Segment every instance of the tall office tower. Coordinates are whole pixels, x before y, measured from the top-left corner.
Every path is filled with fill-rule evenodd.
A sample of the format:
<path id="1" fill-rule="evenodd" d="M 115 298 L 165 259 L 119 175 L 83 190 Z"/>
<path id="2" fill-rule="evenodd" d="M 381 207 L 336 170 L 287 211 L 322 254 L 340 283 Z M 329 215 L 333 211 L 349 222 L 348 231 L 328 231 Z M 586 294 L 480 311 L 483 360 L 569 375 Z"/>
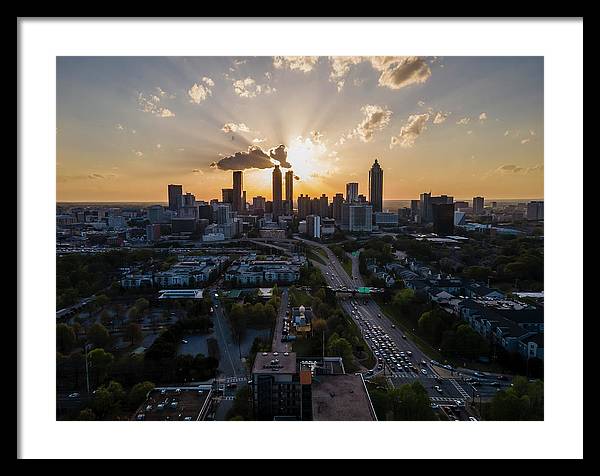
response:
<path id="1" fill-rule="evenodd" d="M 314 197 L 311 201 L 310 212 L 311 214 L 316 215 L 320 215 L 320 199 L 316 197 Z"/>
<path id="2" fill-rule="evenodd" d="M 297 199 L 298 207 L 298 218 L 303 221 L 310 214 L 311 214 L 310 210 L 311 206 L 311 200 L 309 196 L 301 194 Z"/>
<path id="3" fill-rule="evenodd" d="M 328 198 L 326 194 L 322 194 L 319 200 L 320 204 L 319 209 L 319 216 L 323 218 L 328 217 L 329 217 L 329 203 Z"/>
<path id="4" fill-rule="evenodd" d="M 216 211 L 216 222 L 220 225 L 224 225 L 228 224 L 232 222 L 231 213 L 231 204 L 227 203 L 222 203 L 217 206 Z"/>
<path id="5" fill-rule="evenodd" d="M 242 194 L 242 211 L 246 211 L 247 207 L 247 194 L 245 190 L 244 190 Z"/>
<path id="6" fill-rule="evenodd" d="M 266 201 L 265 197 L 261 196 L 255 196 L 257 197 L 253 197 L 253 210 L 255 213 L 261 211 L 263 214 L 266 208 Z"/>
<path id="7" fill-rule="evenodd" d="M 473 197 L 473 214 L 475 215 L 479 215 L 483 214 L 484 208 L 484 197 L 477 196 L 479 197 Z"/>
<path id="8" fill-rule="evenodd" d="M 177 212 L 181 204 L 181 199 L 183 192 L 182 185 L 168 184 L 168 209 L 172 211 Z"/>
<path id="9" fill-rule="evenodd" d="M 419 213 L 419 200 L 411 200 L 410 203 L 411 216 L 414 217 L 418 215 Z"/>
<path id="10" fill-rule="evenodd" d="M 222 191 L 222 202 L 224 203 L 228 203 L 233 204 L 233 198 L 234 192 L 233 194 L 233 189 L 229 188 L 223 188 Z"/>
<path id="11" fill-rule="evenodd" d="M 432 221 L 430 216 L 431 210 L 431 192 L 427 193 L 422 193 L 420 196 L 420 200 L 419 209 L 421 220 L 423 223 Z"/>
<path id="12" fill-rule="evenodd" d="M 369 172 L 369 200 L 373 208 L 373 212 L 379 212 L 383 211 L 383 171 L 376 158 Z"/>
<path id="13" fill-rule="evenodd" d="M 195 206 L 195 197 L 192 193 L 188 192 L 186 194 L 182 196 L 181 205 L 181 207 L 191 207 Z"/>
<path id="14" fill-rule="evenodd" d="M 365 195 L 361 194 L 359 194 L 357 200 L 358 203 L 367 203 L 367 197 Z"/>
<path id="15" fill-rule="evenodd" d="M 292 214 L 293 208 L 293 190 L 294 174 L 292 170 L 290 170 L 285 173 L 285 199 L 288 203 L 287 207 L 288 205 L 289 214 Z"/>
<path id="16" fill-rule="evenodd" d="M 243 180 L 243 171 L 233 171 L 233 192 L 232 203 L 233 207 L 232 207 L 234 211 L 239 212 L 243 210 L 242 205 Z"/>
<path id="17" fill-rule="evenodd" d="M 347 183 L 346 186 L 346 200 L 349 204 L 358 200 L 358 183 Z"/>
<path id="18" fill-rule="evenodd" d="M 468 208 L 469 206 L 467 201 L 457 201 L 453 204 L 455 205 L 455 210 L 459 210 L 461 209 Z"/>
<path id="19" fill-rule="evenodd" d="M 273 212 L 273 221 L 277 221 L 278 217 L 282 215 L 283 210 L 282 193 L 282 174 L 279 165 L 275 165 L 272 175 L 272 190 Z"/>
<path id="20" fill-rule="evenodd" d="M 454 231 L 454 203 L 436 203 L 432 204 L 433 226 L 433 231 L 439 235 L 452 235 Z"/>
<path id="21" fill-rule="evenodd" d="M 342 193 L 337 193 L 334 197 L 332 201 L 332 217 L 337 224 L 341 223 L 342 215 L 342 205 L 344 201 L 344 197 Z"/>
<path id="22" fill-rule="evenodd" d="M 527 208 L 526 215 L 527 220 L 544 220 L 544 201 L 532 201 L 527 204 Z"/>
<path id="23" fill-rule="evenodd" d="M 342 212 L 341 229 L 345 231 L 354 232 L 372 232 L 373 219 L 372 205 L 367 203 L 351 203 L 345 202 L 342 207 Z"/>
<path id="24" fill-rule="evenodd" d="M 306 228 L 308 236 L 312 238 L 321 238 L 321 217 L 318 215 L 308 215 L 306 218 Z"/>

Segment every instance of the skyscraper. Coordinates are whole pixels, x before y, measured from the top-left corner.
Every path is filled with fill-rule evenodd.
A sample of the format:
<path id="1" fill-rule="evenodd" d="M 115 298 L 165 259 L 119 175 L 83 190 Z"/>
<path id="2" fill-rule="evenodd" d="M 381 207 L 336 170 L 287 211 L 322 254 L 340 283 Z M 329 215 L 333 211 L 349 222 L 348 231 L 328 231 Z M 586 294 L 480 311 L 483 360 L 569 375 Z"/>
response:
<path id="1" fill-rule="evenodd" d="M 342 205 L 344 201 L 344 197 L 342 193 L 338 193 L 333 197 L 332 204 L 332 217 L 337 224 L 341 223 L 342 217 Z"/>
<path id="2" fill-rule="evenodd" d="M 381 212 L 383 209 L 383 171 L 376 158 L 375 161 L 369 172 L 369 199 L 371 203 L 373 208 L 373 212 Z"/>
<path id="3" fill-rule="evenodd" d="M 479 196 L 473 198 L 473 214 L 475 215 L 479 215 L 483 213 L 484 209 L 484 197 L 479 197 Z"/>
<path id="4" fill-rule="evenodd" d="M 279 165 L 275 165 L 272 175 L 272 185 L 273 217 L 274 221 L 280 216 L 282 215 L 283 206 L 282 197 L 282 174 Z"/>
<path id="5" fill-rule="evenodd" d="M 433 227 L 433 231 L 439 235 L 452 235 L 454 231 L 454 203 L 432 203 Z"/>
<path id="6" fill-rule="evenodd" d="M 349 203 L 356 202 L 358 199 L 358 183 L 347 183 L 346 186 L 346 201 Z"/>
<path id="7" fill-rule="evenodd" d="M 292 170 L 290 170 L 285 173 L 285 200 L 286 200 L 289 213 L 291 214 L 293 210 L 293 188 L 294 174 Z"/>
<path id="8" fill-rule="evenodd" d="M 181 199 L 183 192 L 182 185 L 168 184 L 168 209 L 177 212 L 181 204 Z"/>
<path id="9" fill-rule="evenodd" d="M 233 171 L 233 197 L 232 203 L 233 207 L 233 211 L 240 212 L 243 210 L 242 204 L 243 186 L 243 171 Z"/>
<path id="10" fill-rule="evenodd" d="M 526 219 L 529 220 L 544 220 L 544 201 L 532 201 L 527 204 Z"/>
<path id="11" fill-rule="evenodd" d="M 297 199 L 298 209 L 298 216 L 300 220 L 304 220 L 307 216 L 311 214 L 311 200 L 309 196 L 301 194 Z"/>
<path id="12" fill-rule="evenodd" d="M 322 195 L 319 200 L 319 216 L 323 218 L 329 217 L 329 203 L 328 198 L 326 194 L 322 194 Z"/>
<path id="13" fill-rule="evenodd" d="M 223 188 L 222 191 L 222 202 L 224 203 L 228 203 L 233 204 L 233 189 L 231 188 Z"/>

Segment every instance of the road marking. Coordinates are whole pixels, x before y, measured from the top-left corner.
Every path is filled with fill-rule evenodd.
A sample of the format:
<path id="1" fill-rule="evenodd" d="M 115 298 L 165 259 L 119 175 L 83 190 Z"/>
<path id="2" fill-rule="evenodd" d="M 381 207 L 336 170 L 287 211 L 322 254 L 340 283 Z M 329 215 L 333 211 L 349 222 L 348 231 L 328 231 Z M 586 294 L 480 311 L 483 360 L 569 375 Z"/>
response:
<path id="1" fill-rule="evenodd" d="M 470 398 L 469 394 L 464 390 L 465 389 L 454 380 L 456 379 L 448 379 L 454 386 L 456 388 L 463 398 L 468 399 Z"/>

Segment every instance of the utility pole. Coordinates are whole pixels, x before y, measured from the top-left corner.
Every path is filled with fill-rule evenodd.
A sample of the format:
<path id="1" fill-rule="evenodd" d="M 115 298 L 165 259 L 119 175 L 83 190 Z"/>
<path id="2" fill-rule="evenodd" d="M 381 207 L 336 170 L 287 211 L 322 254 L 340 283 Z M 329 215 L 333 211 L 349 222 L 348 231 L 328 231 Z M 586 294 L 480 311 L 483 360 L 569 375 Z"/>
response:
<path id="1" fill-rule="evenodd" d="M 87 341 L 84 347 L 85 349 L 85 359 L 86 379 L 86 385 L 88 398 L 89 398 L 90 392 L 89 378 L 88 361 L 88 345 Z"/>

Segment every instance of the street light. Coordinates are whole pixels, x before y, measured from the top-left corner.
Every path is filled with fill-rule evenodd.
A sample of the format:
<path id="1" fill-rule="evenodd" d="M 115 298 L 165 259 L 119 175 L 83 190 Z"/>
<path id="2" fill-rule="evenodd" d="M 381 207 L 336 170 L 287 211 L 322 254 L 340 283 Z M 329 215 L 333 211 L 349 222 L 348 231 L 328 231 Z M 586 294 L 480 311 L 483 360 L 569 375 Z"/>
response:
<path id="1" fill-rule="evenodd" d="M 88 347 L 91 345 L 87 342 L 84 347 L 85 353 L 85 360 L 86 378 L 86 382 L 87 394 L 89 398 L 90 390 L 89 379 L 88 358 Z"/>

